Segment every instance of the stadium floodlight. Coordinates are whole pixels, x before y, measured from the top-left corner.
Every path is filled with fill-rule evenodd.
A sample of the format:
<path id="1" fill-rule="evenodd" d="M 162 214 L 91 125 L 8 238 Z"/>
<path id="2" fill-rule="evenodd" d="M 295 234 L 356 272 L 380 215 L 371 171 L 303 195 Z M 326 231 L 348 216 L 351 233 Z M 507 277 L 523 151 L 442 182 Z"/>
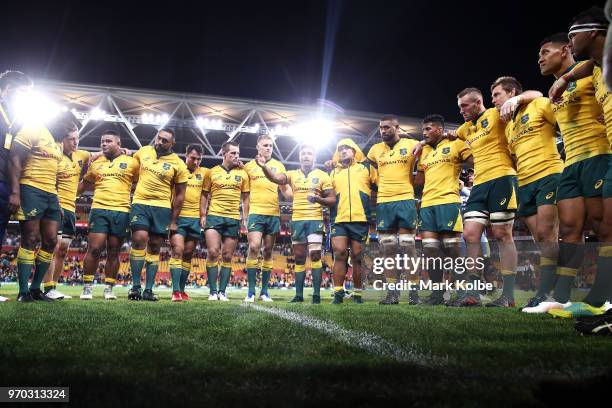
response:
<path id="1" fill-rule="evenodd" d="M 168 122 L 170 118 L 168 114 L 159 114 L 155 115 L 150 113 L 145 113 L 141 115 L 141 120 L 143 124 L 159 126 L 163 126 L 168 123 Z"/>
<path id="2" fill-rule="evenodd" d="M 198 117 L 196 120 L 196 125 L 202 129 L 205 130 L 220 130 L 224 129 L 224 125 L 222 121 L 219 119 L 213 119 Z"/>
<path id="3" fill-rule="evenodd" d="M 61 111 L 61 107 L 45 95 L 41 93 L 32 91 L 26 93 L 20 94 L 15 103 L 14 109 L 18 120 L 23 123 L 45 123 L 57 116 Z"/>
<path id="4" fill-rule="evenodd" d="M 106 112 L 102 109 L 98 107 L 96 107 L 91 110 L 89 117 L 90 120 L 104 120 L 106 116 Z"/>
<path id="5" fill-rule="evenodd" d="M 326 118 L 320 117 L 294 127 L 296 128 L 288 133 L 300 142 L 306 142 L 318 145 L 326 145 L 334 138 L 334 122 Z"/>

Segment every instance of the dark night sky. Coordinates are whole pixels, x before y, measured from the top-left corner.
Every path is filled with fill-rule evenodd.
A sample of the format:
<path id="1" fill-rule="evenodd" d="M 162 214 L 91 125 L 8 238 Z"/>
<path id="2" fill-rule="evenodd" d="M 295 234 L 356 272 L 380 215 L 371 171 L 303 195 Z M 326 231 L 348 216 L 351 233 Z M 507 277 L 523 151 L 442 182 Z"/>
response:
<path id="1" fill-rule="evenodd" d="M 563 2 L 555 1 L 472 2 L 400 1 L 345 1 L 330 3 L 323 1 L 242 2 L 226 1 L 187 3 L 168 1 L 164 7 L 153 2 L 140 3 L 84 2 L 55 1 L 45 4 L 17 1 L 10 7 L 3 4 L 0 54 L 3 60 L 0 69 L 20 69 L 34 77 L 77 82 L 184 91 L 286 102 L 311 103 L 320 97 L 326 38 L 335 38 L 326 97 L 344 108 L 420 117 L 431 112 L 443 113 L 449 121 L 460 121 L 454 96 L 463 87 L 476 86 L 488 92 L 490 83 L 500 75 L 514 75 L 528 88 L 546 90 L 552 79 L 540 77 L 537 65 L 538 42 L 546 35 L 566 29 L 571 16 L 593 4 L 604 6 L 602 1 Z"/>

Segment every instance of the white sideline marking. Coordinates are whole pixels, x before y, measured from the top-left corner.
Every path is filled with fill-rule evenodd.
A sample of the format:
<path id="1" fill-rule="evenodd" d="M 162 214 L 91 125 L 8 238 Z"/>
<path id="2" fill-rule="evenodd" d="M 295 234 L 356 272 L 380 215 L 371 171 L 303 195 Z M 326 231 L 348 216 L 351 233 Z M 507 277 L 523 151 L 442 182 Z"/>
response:
<path id="1" fill-rule="evenodd" d="M 390 358 L 399 362 L 407 362 L 423 366 L 444 365 L 448 363 L 447 359 L 442 359 L 425 354 L 416 349 L 412 344 L 408 350 L 392 343 L 378 336 L 365 332 L 354 331 L 343 328 L 332 322 L 325 320 L 321 320 L 307 315 L 273 307 L 265 307 L 254 304 L 243 304 L 244 307 L 252 308 L 258 311 L 270 314 L 278 317 L 324 333 L 347 345 L 360 348 L 370 353 L 385 357 Z"/>

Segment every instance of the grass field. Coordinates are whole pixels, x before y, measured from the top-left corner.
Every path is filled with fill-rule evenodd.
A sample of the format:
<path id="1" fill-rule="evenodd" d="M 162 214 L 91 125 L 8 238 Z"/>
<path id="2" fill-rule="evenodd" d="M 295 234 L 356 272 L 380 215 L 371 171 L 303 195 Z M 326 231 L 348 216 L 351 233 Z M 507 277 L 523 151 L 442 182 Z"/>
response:
<path id="1" fill-rule="evenodd" d="M 589 398 L 603 397 L 612 377 L 612 337 L 580 337 L 574 330 L 572 320 L 559 320 L 546 316 L 521 314 L 517 309 L 451 309 L 443 307 L 408 306 L 404 294 L 403 305 L 382 307 L 375 303 L 381 292 L 366 291 L 366 304 L 330 305 L 330 291 L 323 291 L 323 305 L 288 304 L 293 291 L 272 290 L 273 304 L 242 305 L 245 291 L 230 291 L 231 303 L 207 302 L 207 290 L 192 290 L 193 301 L 172 305 L 169 290 L 156 290 L 162 300 L 156 303 L 127 302 L 127 288 L 116 288 L 120 299 L 111 303 L 102 300 L 102 286 L 97 286 L 94 301 L 67 300 L 46 304 L 19 304 L 15 302 L 0 304 L 0 378 L 0 385 L 40 386 L 70 386 L 71 406 L 209 406 L 213 405 L 286 406 L 326 405 L 379 406 L 390 402 L 399 406 L 547 406 L 579 396 L 587 407 Z M 15 299 L 15 286 L 0 287 L 0 294 Z M 59 289 L 78 298 L 80 287 Z M 519 293 L 521 302 L 531 294 Z"/>

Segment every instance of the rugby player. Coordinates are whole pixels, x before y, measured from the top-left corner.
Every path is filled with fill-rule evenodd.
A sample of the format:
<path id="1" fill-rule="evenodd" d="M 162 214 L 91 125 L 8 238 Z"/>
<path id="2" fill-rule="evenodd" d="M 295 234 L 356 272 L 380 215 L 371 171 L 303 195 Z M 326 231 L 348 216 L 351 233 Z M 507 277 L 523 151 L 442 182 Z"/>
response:
<path id="1" fill-rule="evenodd" d="M 280 231 L 280 216 L 278 194 L 279 186 L 267 179 L 262 170 L 255 160 L 251 160 L 244 168 L 250 179 L 250 211 L 248 217 L 248 233 L 249 249 L 247 260 L 248 292 L 244 302 L 252 303 L 255 299 L 255 291 L 259 261 L 259 256 L 263 245 L 263 260 L 261 268 L 261 290 L 259 300 L 266 302 L 273 302 L 268 293 L 268 286 L 273 264 L 273 248 L 277 235 Z M 270 135 L 259 135 L 257 143 L 257 152 L 265 159 L 267 164 L 275 173 L 282 174 L 287 173 L 284 165 L 277 160 L 272 158 L 273 140 Z M 287 184 L 279 187 L 285 196 L 290 195 L 290 188 Z"/>
<path id="2" fill-rule="evenodd" d="M 468 259 L 476 260 L 481 254 L 481 236 L 490 222 L 493 235 L 499 244 L 501 270 L 504 288 L 501 296 L 487 306 L 514 307 L 514 285 L 516 273 L 517 253 L 512 236 L 512 227 L 517 206 L 515 186 L 516 182 L 516 172 L 509 152 L 505 134 L 505 125 L 501 119 L 499 110 L 495 108 L 487 109 L 484 105 L 482 92 L 476 88 L 466 88 L 457 95 L 459 110 L 465 121 L 456 131 L 447 132 L 451 138 L 456 136 L 466 142 L 472 151 L 475 173 L 474 185 L 467 203 L 464 218 L 464 239 L 466 243 Z M 462 307 L 481 306 L 480 296 L 477 290 L 470 290 L 450 305 Z M 526 91 L 515 100 L 514 108 L 543 95 L 539 91 Z M 477 268 L 470 268 L 467 279 L 472 282 L 480 281 L 483 272 Z"/>
<path id="3" fill-rule="evenodd" d="M 459 193 L 459 177 L 463 163 L 473 166 L 472 152 L 464 141 L 457 139 L 452 141 L 444 137 L 444 119 L 441 115 L 433 114 L 425 117 L 422 122 L 423 136 L 426 143 L 420 154 L 417 174 L 415 180 L 415 185 L 424 185 L 418 225 L 421 235 L 424 252 L 427 262 L 427 268 L 430 280 L 434 283 L 442 283 L 444 271 L 442 261 L 445 255 L 454 260 L 460 256 L 461 234 L 463 230 L 463 224 L 461 216 L 461 201 Z M 439 305 L 444 303 L 444 289 L 438 288 L 433 290 L 431 294 L 424 304 L 429 305 Z"/>
<path id="4" fill-rule="evenodd" d="M 134 194 L 130 214 L 130 224 L 132 232 L 132 247 L 130 253 L 130 264 L 133 285 L 128 294 L 128 299 L 154 301 L 158 300 L 152 290 L 155 283 L 155 277 L 158 269 L 160 247 L 165 238 L 174 234 L 177 230 L 177 220 L 183 204 L 189 173 L 185 164 L 172 149 L 175 143 L 174 131 L 169 128 L 162 128 L 155 137 L 153 146 L 145 146 L 138 150 L 133 156 L 139 163 L 139 177 Z M 146 261 L 146 285 L 143 293 L 141 289 L 141 270 Z M 180 260 L 182 256 L 177 247 L 172 247 L 172 258 Z"/>
<path id="5" fill-rule="evenodd" d="M 189 173 L 183 206 L 179 215 L 176 234 L 171 237 L 170 243 L 176 254 L 182 253 L 182 259 L 172 257 L 170 261 L 170 267 L 173 289 L 172 302 L 187 301 L 191 299 L 184 290 L 191 271 L 193 253 L 202 235 L 201 221 L 206 209 L 201 206 L 203 184 L 209 169 L 200 166 L 203 153 L 202 145 L 190 144 L 186 150 L 185 162 Z"/>
<path id="6" fill-rule="evenodd" d="M 371 215 L 370 203 L 372 190 L 376 190 L 377 172 L 370 164 L 357 144 L 348 138 L 339 141 L 336 148 L 337 164 L 330 174 L 331 182 L 336 199 L 336 203 L 331 211 L 331 243 L 334 256 L 333 268 L 334 294 L 333 304 L 341 304 L 345 296 L 344 284 L 349 256 L 351 261 L 354 287 L 352 298 L 355 303 L 363 303 L 362 296 L 362 255 L 363 247 L 368 238 L 369 226 L 368 222 Z"/>
<path id="7" fill-rule="evenodd" d="M 223 144 L 222 148 L 223 160 L 222 164 L 213 167 L 206 176 L 203 186 L 202 199 L 202 211 L 209 207 L 206 215 L 202 217 L 207 249 L 207 258 L 206 265 L 209 287 L 210 287 L 209 300 L 229 301 L 226 291 L 232 272 L 232 259 L 237 246 L 241 227 L 246 228 L 245 224 L 249 210 L 249 193 L 250 189 L 248 175 L 244 169 L 240 168 L 239 147 L 237 143 L 231 141 Z M 221 253 L 221 268 L 219 274 L 218 259 Z M 217 292 L 217 279 L 219 275 L 219 289 Z M 242 218 L 240 211 L 242 205 Z"/>
<path id="8" fill-rule="evenodd" d="M 70 245 L 76 234 L 76 202 L 78 185 L 82 175 L 91 156 L 89 152 L 82 150 L 77 150 L 78 144 L 78 132 L 72 132 L 65 137 L 62 142 L 63 155 L 57 172 L 57 184 L 59 203 L 62 210 L 62 221 L 61 228 L 58 232 L 58 243 L 54 251 L 53 259 L 43 281 L 44 292 L 50 299 L 57 300 L 72 297 L 63 294 L 56 289 L 56 283 L 64 269 L 64 261 Z"/>
<path id="9" fill-rule="evenodd" d="M 578 60 L 590 59 L 591 64 L 583 64 L 562 75 L 556 80 L 549 93 L 550 97 L 554 100 L 558 100 L 567 89 L 570 83 L 592 75 L 593 85 L 597 101 L 603 110 L 608 144 L 612 147 L 612 98 L 603 78 L 602 67 L 605 38 L 608 27 L 608 21 L 605 16 L 602 8 L 593 7 L 575 16 L 571 23 L 568 36 L 573 54 Z M 612 160 L 609 161 L 602 192 L 603 202 L 603 217 L 599 226 L 598 239 L 602 243 L 598 249 L 597 272 L 592 288 L 583 301 L 598 308 L 607 300 L 612 300 Z"/>
<path id="10" fill-rule="evenodd" d="M 63 154 L 59 143 L 69 134 L 78 132 L 77 121 L 69 111 L 55 119 L 48 125 L 35 124 L 24 125 L 17 135 L 11 147 L 11 162 L 9 168 L 11 191 L 9 199 L 9 211 L 17 212 L 16 217 L 20 222 L 21 242 L 17 257 L 17 267 L 19 286 L 18 302 L 30 302 L 35 300 L 46 301 L 53 301 L 39 288 L 53 258 L 53 251 L 57 243 L 57 235 L 61 218 L 61 209 L 59 203 L 56 184 L 58 168 Z M 29 289 L 28 282 L 35 263 L 35 272 Z M 36 248 L 40 242 L 40 248 L 35 255 Z"/>
<path id="11" fill-rule="evenodd" d="M 10 183 L 9 174 L 10 152 L 11 147 L 14 136 L 18 131 L 18 126 L 16 122 L 15 103 L 19 96 L 29 91 L 33 85 L 31 79 L 21 72 L 17 71 L 5 71 L 0 76 L 0 187 L 0 247 L 4 241 L 5 234 L 11 214 L 9 210 Z M 10 299 L 0 295 L 0 303 Z"/>
<path id="12" fill-rule="evenodd" d="M 323 215 L 323 206 L 332 207 L 336 200 L 328 174 L 314 166 L 315 160 L 315 147 L 304 144 L 299 149 L 300 168 L 279 174 L 275 173 L 261 154 L 257 155 L 256 162 L 262 169 L 266 177 L 271 181 L 280 185 L 289 184 L 293 193 L 293 206 L 291 226 L 292 232 L 292 246 L 295 259 L 295 280 L 296 294 L 290 303 L 300 303 L 304 301 L 303 293 L 305 278 L 305 265 L 307 254 L 310 256 L 313 291 L 312 304 L 320 304 L 320 290 L 322 279 L 322 268 L 321 255 L 324 232 Z"/>
<path id="13" fill-rule="evenodd" d="M 416 254 L 415 241 L 415 232 L 417 220 L 416 204 L 414 196 L 413 177 L 415 158 L 411 153 L 418 143 L 415 139 L 401 138 L 398 117 L 391 115 L 386 115 L 380 119 L 379 126 L 382 141 L 372 146 L 369 151 L 367 157 L 372 165 L 378 172 L 378 184 L 376 214 L 376 226 L 379 244 L 385 257 L 394 257 L 399 251 L 414 258 Z M 386 297 L 379 302 L 382 304 L 399 304 L 399 291 L 388 289 Z M 400 279 L 401 271 L 392 269 L 386 269 L 385 274 L 387 284 L 395 284 Z M 420 303 L 417 291 L 409 291 L 409 304 L 416 304 Z M 416 271 L 406 271 L 411 281 L 419 280 Z"/>
<path id="14" fill-rule="evenodd" d="M 603 215 L 602 197 L 604 178 L 608 169 L 610 146 L 606 137 L 606 128 L 597 118 L 602 115 L 601 107 L 596 101 L 592 78 L 588 77 L 572 82 L 552 107 L 555 118 L 563 138 L 565 153 L 564 165 L 557 192 L 557 202 L 560 225 L 560 237 L 559 256 L 556 272 L 557 278 L 551 302 L 542 302 L 537 306 L 522 309 L 527 312 L 545 312 L 552 308 L 562 308 L 569 301 L 575 276 L 583 261 L 584 249 L 584 226 L 587 219 L 591 220 L 594 229 L 598 234 Z M 539 60 L 540 71 L 544 75 L 553 75 L 558 78 L 575 68 L 576 63 L 570 49 L 567 33 L 558 33 L 546 38 L 540 43 Z"/>
<path id="15" fill-rule="evenodd" d="M 558 252 L 558 216 L 556 204 L 556 195 L 563 164 L 556 145 L 556 122 L 549 99 L 541 96 L 528 103 L 521 104 L 506 124 L 505 133 L 509 148 L 516 162 L 518 181 L 517 197 L 518 201 L 517 215 L 526 223 L 541 252 L 539 264 L 540 284 L 535 297 L 529 301 L 526 307 L 535 306 L 545 299 L 554 286 Z M 522 93 L 522 86 L 515 77 L 499 77 L 491 86 L 493 104 L 499 111 L 509 101 Z"/>
<path id="16" fill-rule="evenodd" d="M 104 300 L 115 300 L 116 296 L 112 292 L 120 264 L 119 257 L 120 249 L 129 230 L 130 197 L 133 182 L 137 179 L 140 165 L 136 159 L 123 153 L 120 136 L 115 130 L 105 130 L 101 136 L 101 144 L 102 156 L 93 161 L 79 186 L 78 193 L 88 190 L 94 190 L 93 200 L 89 217 L 88 248 L 83 264 L 84 287 L 80 299 L 89 300 L 93 299 L 92 284 L 102 252 L 106 249 L 107 257 L 104 269 L 105 279 Z"/>

